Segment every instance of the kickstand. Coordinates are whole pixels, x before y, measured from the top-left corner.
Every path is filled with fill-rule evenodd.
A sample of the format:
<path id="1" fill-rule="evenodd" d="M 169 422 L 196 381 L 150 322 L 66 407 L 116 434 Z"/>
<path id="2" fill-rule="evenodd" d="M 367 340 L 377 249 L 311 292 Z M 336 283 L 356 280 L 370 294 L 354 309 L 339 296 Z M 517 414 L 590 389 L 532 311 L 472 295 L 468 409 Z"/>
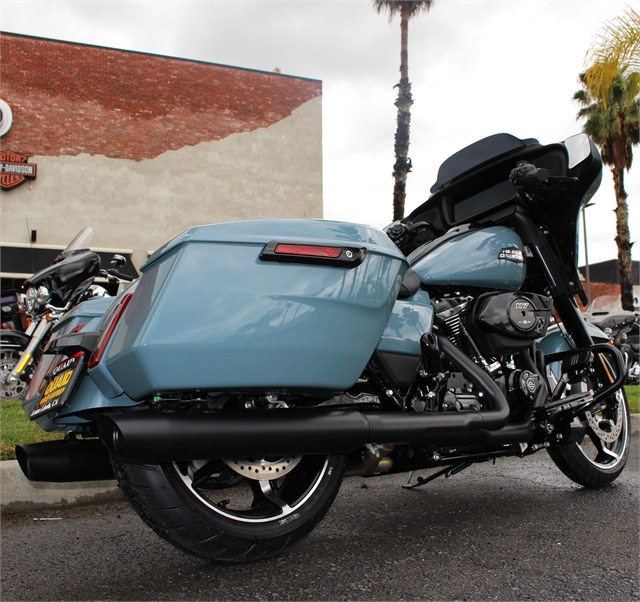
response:
<path id="1" fill-rule="evenodd" d="M 473 464 L 469 462 L 446 467 L 443 469 L 425 478 L 423 477 L 417 477 L 417 482 L 411 486 L 411 482 L 414 472 L 415 471 L 410 472 L 407 482 L 401 487 L 407 489 L 413 489 L 425 485 L 430 482 L 441 476 L 448 478 L 471 466 Z"/>

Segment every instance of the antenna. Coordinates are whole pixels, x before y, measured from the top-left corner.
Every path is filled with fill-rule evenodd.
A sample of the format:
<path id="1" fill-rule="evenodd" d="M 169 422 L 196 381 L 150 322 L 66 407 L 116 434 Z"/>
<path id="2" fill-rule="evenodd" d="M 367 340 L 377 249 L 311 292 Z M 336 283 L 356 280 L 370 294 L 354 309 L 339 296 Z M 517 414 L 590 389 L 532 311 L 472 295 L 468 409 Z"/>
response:
<path id="1" fill-rule="evenodd" d="M 28 219 L 26 216 L 25 219 L 27 230 L 28 237 L 30 245 L 31 253 L 31 265 L 32 263 L 31 272 L 32 274 L 35 273 L 35 262 L 33 244 L 34 240 L 33 233 L 29 226 Z"/>

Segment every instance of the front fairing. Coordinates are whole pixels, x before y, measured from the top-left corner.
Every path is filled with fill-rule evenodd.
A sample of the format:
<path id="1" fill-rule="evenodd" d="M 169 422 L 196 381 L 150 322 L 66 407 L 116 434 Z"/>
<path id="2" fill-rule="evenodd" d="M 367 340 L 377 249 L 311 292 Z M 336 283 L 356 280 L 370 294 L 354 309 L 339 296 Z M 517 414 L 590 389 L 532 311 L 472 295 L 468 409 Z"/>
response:
<path id="1" fill-rule="evenodd" d="M 499 134 L 473 144 L 443 162 L 432 196 L 402 221 L 406 223 L 428 222 L 441 234 L 461 224 L 490 224 L 508 220 L 520 204 L 535 214 L 538 224 L 548 230 L 556 247 L 556 252 L 564 265 L 575 270 L 577 265 L 578 222 L 580 211 L 596 191 L 601 181 L 602 161 L 596 146 L 585 134 L 579 134 L 560 144 L 542 145 L 532 139 L 520 141 L 506 134 Z M 576 183 L 555 186 L 538 192 L 532 199 L 523 199 L 509 181 L 510 171 L 523 161 L 548 170 L 550 175 L 578 178 Z"/>
<path id="2" fill-rule="evenodd" d="M 49 290 L 52 296 L 52 304 L 60 306 L 64 305 L 77 294 L 89 288 L 100 269 L 100 257 L 95 253 L 87 250 L 83 250 L 67 256 L 60 261 L 31 276 L 24 284 L 24 288 L 44 286 Z"/>

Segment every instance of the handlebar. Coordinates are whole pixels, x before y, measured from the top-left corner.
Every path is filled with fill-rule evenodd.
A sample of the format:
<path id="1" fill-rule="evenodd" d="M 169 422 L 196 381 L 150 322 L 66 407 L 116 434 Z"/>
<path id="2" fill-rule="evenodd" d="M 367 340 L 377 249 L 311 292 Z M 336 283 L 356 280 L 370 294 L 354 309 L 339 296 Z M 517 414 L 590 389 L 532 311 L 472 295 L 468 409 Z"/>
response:
<path id="1" fill-rule="evenodd" d="M 551 183 L 559 183 L 563 182 L 567 183 L 579 181 L 577 177 L 550 176 L 548 170 L 543 168 L 539 168 L 532 164 L 523 162 L 511 171 L 509 175 L 509 180 L 517 190 L 521 190 L 525 192 L 533 192 L 536 190 L 548 187 Z"/>
<path id="2" fill-rule="evenodd" d="M 103 275 L 120 280 L 128 282 L 132 282 L 135 278 L 134 277 L 120 272 L 114 268 L 109 268 L 100 271 L 103 272 Z"/>
<path id="3" fill-rule="evenodd" d="M 537 168 L 534 164 L 524 163 L 519 165 L 510 172 L 509 177 L 509 181 L 518 189 L 531 189 L 540 188 L 549 180 L 549 171 L 543 168 Z"/>

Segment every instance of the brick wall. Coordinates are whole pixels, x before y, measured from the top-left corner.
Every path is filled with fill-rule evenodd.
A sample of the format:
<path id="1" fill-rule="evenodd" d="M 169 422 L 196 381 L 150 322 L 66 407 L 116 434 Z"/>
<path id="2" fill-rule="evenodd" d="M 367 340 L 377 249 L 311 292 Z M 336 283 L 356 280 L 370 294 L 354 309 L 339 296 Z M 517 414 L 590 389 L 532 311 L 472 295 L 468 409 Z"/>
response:
<path id="1" fill-rule="evenodd" d="M 601 283 L 596 283 L 592 282 L 590 285 L 591 297 L 590 301 L 602 296 L 610 296 L 619 297 L 621 293 L 621 289 L 619 284 Z M 577 296 L 576 298 L 579 307 L 582 311 L 586 311 L 587 308 L 581 302 Z M 585 281 L 582 284 L 585 293 L 587 293 L 587 286 Z"/>
<path id="2" fill-rule="evenodd" d="M 2 141 L 2 147 L 30 156 L 39 155 L 51 156 L 87 154 L 137 160 L 154 158 L 165 152 L 269 126 L 290 115 L 293 110 L 322 93 L 320 81 L 171 58 L 10 34 L 1 34 L 1 96 L 12 108 L 14 121 L 11 129 Z"/>

